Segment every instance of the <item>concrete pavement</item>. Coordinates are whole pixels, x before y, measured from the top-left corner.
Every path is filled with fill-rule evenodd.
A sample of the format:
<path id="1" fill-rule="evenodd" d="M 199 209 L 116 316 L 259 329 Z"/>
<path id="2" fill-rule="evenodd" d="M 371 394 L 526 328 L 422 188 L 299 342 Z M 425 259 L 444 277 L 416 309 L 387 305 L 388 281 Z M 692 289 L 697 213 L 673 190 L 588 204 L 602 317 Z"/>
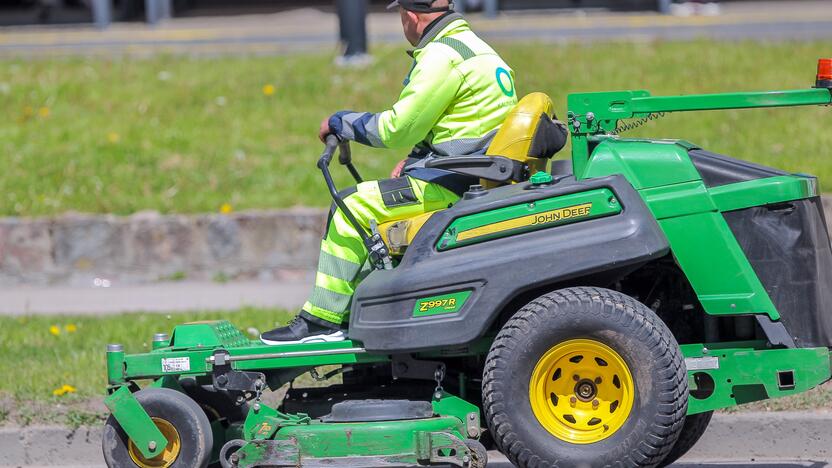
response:
<path id="1" fill-rule="evenodd" d="M 313 274 L 309 273 L 298 278 L 277 282 L 260 282 L 256 281 L 223 283 L 207 282 L 173 282 L 138 285 L 82 288 L 76 287 L 19 287 L 11 289 L 0 289 L 0 315 L 72 314 L 77 315 L 102 315 L 126 312 L 173 312 L 197 310 L 233 310 L 247 306 L 293 310 L 298 309 L 303 303 L 312 286 Z"/>
<path id="2" fill-rule="evenodd" d="M 0 56 L 106 55 L 111 54 L 146 55 L 157 53 L 221 54 L 230 53 L 272 54 L 305 51 L 334 50 L 337 46 L 337 16 L 309 7 L 280 13 L 216 18 L 184 18 L 171 20 L 155 27 L 133 23 L 116 25 L 105 31 L 98 31 L 89 26 L 61 27 L 28 26 L 0 28 Z M 740 2 L 723 4 L 723 15 L 712 17 L 683 17 L 663 16 L 656 13 L 616 13 L 579 10 L 504 14 L 496 19 L 488 19 L 476 14 L 469 15 L 475 29 L 487 40 L 533 40 L 550 42 L 607 40 L 616 39 L 647 40 L 657 39 L 686 40 L 704 37 L 722 39 L 815 39 L 832 37 L 832 7 L 827 0 L 797 0 L 786 2 Z M 390 13 L 373 13 L 367 18 L 371 44 L 382 43 L 404 44 L 399 23 Z"/>

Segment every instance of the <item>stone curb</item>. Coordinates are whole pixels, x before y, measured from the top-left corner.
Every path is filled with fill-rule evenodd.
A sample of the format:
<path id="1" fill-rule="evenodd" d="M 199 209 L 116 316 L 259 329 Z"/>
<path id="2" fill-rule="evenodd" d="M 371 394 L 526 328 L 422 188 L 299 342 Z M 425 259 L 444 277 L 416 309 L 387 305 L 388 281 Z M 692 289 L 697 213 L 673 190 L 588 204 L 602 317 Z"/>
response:
<path id="1" fill-rule="evenodd" d="M 832 432 L 832 412 L 751 412 L 749 413 L 717 414 L 700 442 L 682 461 L 686 462 L 705 461 L 718 461 L 748 462 L 764 460 L 804 460 L 823 461 L 832 459 L 832 447 L 829 442 Z M 72 429 L 50 426 L 32 426 L 24 428 L 5 427 L 0 429 L 0 451 L 3 455 L 0 466 L 104 466 L 100 443 L 101 427 Z"/>
<path id="2" fill-rule="evenodd" d="M 52 218 L 0 218 L 0 286 L 31 285 L 99 286 L 118 282 L 123 284 L 152 282 L 171 278 L 195 280 L 230 279 L 270 280 L 280 276 L 280 272 L 315 269 L 326 213 L 323 209 L 298 208 L 278 211 L 254 211 L 220 215 L 161 215 L 155 212 L 143 212 L 124 217 L 108 215 L 67 214 Z"/>
<path id="3" fill-rule="evenodd" d="M 161 215 L 155 212 L 143 212 L 128 216 L 68 214 L 52 218 L 0 218 L 0 286 L 37 285 L 93 286 L 155 282 L 169 278 L 196 280 L 228 279 L 265 281 L 280 278 L 287 272 L 315 269 L 321 236 L 328 211 L 314 208 L 295 208 L 287 210 L 239 212 L 227 215 Z M 832 220 L 832 197 L 823 197 L 827 220 Z"/>

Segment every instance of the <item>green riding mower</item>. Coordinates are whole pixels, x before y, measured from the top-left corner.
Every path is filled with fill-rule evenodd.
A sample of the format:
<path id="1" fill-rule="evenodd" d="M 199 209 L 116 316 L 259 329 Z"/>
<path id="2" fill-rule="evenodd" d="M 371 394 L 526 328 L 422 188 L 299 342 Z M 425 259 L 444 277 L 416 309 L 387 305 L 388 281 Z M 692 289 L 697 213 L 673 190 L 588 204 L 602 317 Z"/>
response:
<path id="1" fill-rule="evenodd" d="M 107 346 L 109 418 L 103 433 L 104 455 L 109 467 L 301 467 L 449 466 L 481 468 L 487 464 L 487 448 L 497 448 L 518 467 L 666 467 L 695 445 L 716 409 L 804 392 L 829 380 L 832 339 L 832 253 L 816 179 L 730 158 L 680 140 L 625 139 L 619 133 L 667 113 L 832 104 L 832 72 L 818 74 L 816 86 L 805 90 L 657 97 L 643 91 L 570 94 L 567 126 L 571 134 L 572 160 L 547 163 L 545 152 L 536 151 L 551 101 L 539 92 L 525 97 L 495 140 L 510 142 L 482 157 L 438 158 L 434 166 L 483 179 L 450 208 L 360 231 L 368 248 L 373 268 L 353 296 L 347 341 L 269 346 L 250 339 L 227 321 L 187 323 L 154 337 L 152 351 L 127 355 L 120 344 Z M 346 144 L 330 136 L 318 165 L 336 204 L 354 221 L 330 177 L 329 164 L 340 147 L 339 159 L 359 181 Z M 307 373 L 326 386 L 304 387 L 295 380 Z M 263 400 L 264 394 L 288 387 L 283 397 Z M 822 71 L 832 67 L 832 60 L 821 62 Z"/>

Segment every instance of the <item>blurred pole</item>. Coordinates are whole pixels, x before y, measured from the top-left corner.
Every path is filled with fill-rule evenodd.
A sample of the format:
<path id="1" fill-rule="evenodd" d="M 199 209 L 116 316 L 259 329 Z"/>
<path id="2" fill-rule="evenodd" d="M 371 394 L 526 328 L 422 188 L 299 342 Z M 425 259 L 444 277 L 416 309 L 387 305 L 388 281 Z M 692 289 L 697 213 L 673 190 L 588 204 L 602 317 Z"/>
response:
<path id="1" fill-rule="evenodd" d="M 662 14 L 666 14 L 664 15 L 670 14 L 670 6 L 673 0 L 657 0 L 658 2 L 658 11 Z"/>
<path id="2" fill-rule="evenodd" d="M 499 7 L 498 0 L 484 0 L 483 8 L 484 10 L 484 15 L 488 18 L 494 18 L 497 16 Z"/>
<path id="3" fill-rule="evenodd" d="M 367 60 L 367 50 L 368 52 L 366 22 L 368 0 L 337 0 L 336 3 L 339 19 L 340 35 L 340 39 L 344 47 L 344 53 L 341 63 L 348 64 Z"/>
<path id="4" fill-rule="evenodd" d="M 170 18 L 172 10 L 171 0 L 145 0 L 146 22 L 150 24 L 157 24 L 160 20 Z"/>
<path id="5" fill-rule="evenodd" d="M 96 28 L 100 29 L 104 29 L 108 28 L 112 20 L 111 0 L 92 0 L 91 6 L 92 8 L 93 18 Z"/>
<path id="6" fill-rule="evenodd" d="M 172 18 L 173 14 L 172 7 L 172 0 L 160 0 L 160 19 L 168 19 Z"/>
<path id="7" fill-rule="evenodd" d="M 454 8 L 455 11 L 459 13 L 465 13 L 466 9 L 466 0 L 457 0 L 453 2 Z"/>

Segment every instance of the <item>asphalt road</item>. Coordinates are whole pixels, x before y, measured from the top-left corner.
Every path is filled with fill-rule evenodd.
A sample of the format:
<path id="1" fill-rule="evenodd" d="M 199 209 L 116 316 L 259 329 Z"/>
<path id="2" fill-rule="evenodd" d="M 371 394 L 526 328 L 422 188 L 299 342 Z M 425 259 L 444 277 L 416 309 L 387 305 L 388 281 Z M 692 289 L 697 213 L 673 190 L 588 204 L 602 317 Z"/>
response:
<path id="1" fill-rule="evenodd" d="M 800 412 L 716 414 L 704 436 L 688 455 L 672 466 L 679 468 L 710 467 L 735 468 L 755 467 L 780 468 L 823 468 L 832 466 L 832 411 L 817 410 L 810 412 Z M 0 427 L 0 468 L 4 466 L 79 467 L 97 468 L 104 467 L 100 447 L 101 427 L 96 427 L 73 430 L 58 427 L 32 426 L 24 428 Z M 508 468 L 512 465 L 500 453 L 493 451 L 489 453 L 491 468 Z"/>
<path id="2" fill-rule="evenodd" d="M 81 55 L 117 54 L 146 55 L 163 52 L 208 55 L 235 53 L 269 54 L 337 49 L 337 16 L 311 8 L 302 8 L 282 13 L 216 18 L 192 18 L 174 19 L 153 28 L 140 23 L 118 24 L 105 31 L 98 31 L 89 26 L 61 27 L 16 27 L 0 28 L 0 56 Z M 469 18 L 478 32 L 487 40 L 530 40 L 547 42 L 590 41 L 617 39 L 640 40 L 690 40 L 700 38 L 735 39 L 813 39 L 832 38 L 832 3 L 828 0 L 793 0 L 777 2 L 741 2 L 725 4 L 721 16 L 672 17 L 651 13 L 615 13 L 591 11 L 545 12 L 504 14 L 495 19 L 488 19 L 473 13 Z M 398 20 L 393 14 L 375 13 L 368 17 L 369 42 L 404 44 Z"/>

